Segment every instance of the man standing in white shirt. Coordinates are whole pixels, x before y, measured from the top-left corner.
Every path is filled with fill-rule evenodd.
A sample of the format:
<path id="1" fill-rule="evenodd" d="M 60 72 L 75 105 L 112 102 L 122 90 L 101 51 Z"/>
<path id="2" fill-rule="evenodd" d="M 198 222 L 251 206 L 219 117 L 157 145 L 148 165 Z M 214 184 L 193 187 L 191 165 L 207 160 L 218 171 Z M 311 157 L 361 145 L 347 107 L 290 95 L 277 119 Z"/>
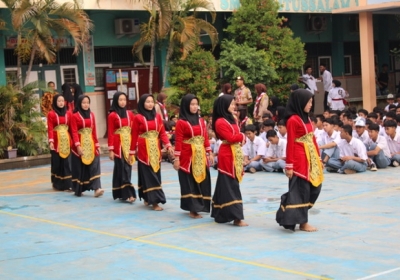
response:
<path id="1" fill-rule="evenodd" d="M 337 172 L 343 174 L 353 174 L 357 172 L 365 172 L 367 169 L 367 162 L 368 158 L 366 148 L 362 141 L 353 137 L 352 136 L 352 129 L 351 125 L 345 124 L 340 130 L 340 136 L 343 140 L 339 143 L 340 155 L 340 159 L 330 160 L 327 165 L 327 169 L 330 168 L 337 169 Z"/>
<path id="2" fill-rule="evenodd" d="M 369 162 L 371 166 L 371 171 L 375 171 L 379 168 L 385 168 L 391 163 L 390 159 L 391 155 L 387 142 L 386 138 L 380 135 L 379 136 L 379 132 L 380 128 L 378 124 L 372 124 L 368 125 L 368 132 L 370 137 L 370 141 L 367 147 L 367 154 L 369 157 Z"/>
<path id="3" fill-rule="evenodd" d="M 400 134 L 396 132 L 397 126 L 397 122 L 393 120 L 387 120 L 389 121 L 385 121 L 384 126 L 386 134 L 386 138 L 387 142 L 391 155 L 391 164 L 395 167 L 399 166 L 400 162 Z"/>
<path id="4" fill-rule="evenodd" d="M 312 67 L 310 65 L 305 67 L 305 74 L 302 76 L 300 81 L 304 83 L 306 85 L 306 89 L 312 93 L 313 95 L 311 112 L 314 112 L 315 104 L 315 102 L 314 97 L 315 93 L 319 93 L 317 87 L 316 83 L 316 79 L 311 75 L 313 70 L 312 71 Z"/>
<path id="5" fill-rule="evenodd" d="M 332 74 L 327 70 L 326 69 L 326 65 L 321 63 L 320 66 L 321 79 L 323 83 L 324 91 L 324 111 L 328 110 L 329 108 L 328 103 L 327 103 L 329 91 L 331 90 L 332 86 L 332 80 L 333 82 Z"/>
<path id="6" fill-rule="evenodd" d="M 261 165 L 264 170 L 268 172 L 272 172 L 280 170 L 284 171 L 286 164 L 286 149 L 287 141 L 284 139 L 280 139 L 277 135 L 276 130 L 271 130 L 267 132 L 267 139 L 269 140 L 270 144 L 265 156 L 261 162 Z"/>
<path id="7" fill-rule="evenodd" d="M 242 149 L 244 157 L 244 171 L 246 172 L 254 173 L 262 170 L 260 162 L 261 158 L 265 155 L 266 144 L 261 138 L 255 135 L 256 129 L 255 125 L 247 125 L 245 128 L 246 142 Z"/>

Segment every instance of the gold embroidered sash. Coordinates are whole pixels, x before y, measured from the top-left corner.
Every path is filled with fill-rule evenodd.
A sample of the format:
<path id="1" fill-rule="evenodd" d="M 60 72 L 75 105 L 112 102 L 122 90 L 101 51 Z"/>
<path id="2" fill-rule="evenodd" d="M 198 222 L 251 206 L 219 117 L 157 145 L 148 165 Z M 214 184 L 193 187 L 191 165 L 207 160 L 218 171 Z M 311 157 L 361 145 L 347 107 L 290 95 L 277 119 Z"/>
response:
<path id="1" fill-rule="evenodd" d="M 68 126 L 64 124 L 60 124 L 62 125 L 57 125 L 53 130 L 57 132 L 58 144 L 58 148 L 59 154 L 61 158 L 67 158 L 70 154 L 70 139 L 68 131 Z"/>
<path id="2" fill-rule="evenodd" d="M 311 184 L 315 187 L 317 187 L 322 183 L 324 178 L 323 175 L 323 171 L 322 164 L 318 155 L 318 153 L 313 141 L 313 132 L 311 132 L 295 140 L 297 142 L 303 143 L 307 159 L 309 166 L 309 174 Z"/>
<path id="3" fill-rule="evenodd" d="M 114 133 L 120 135 L 120 138 L 122 153 L 125 160 L 129 165 L 133 165 L 133 164 L 135 161 L 135 157 L 132 157 L 132 159 L 130 162 L 130 154 L 129 154 L 131 143 L 131 129 L 129 126 L 125 126 L 120 128 Z"/>
<path id="4" fill-rule="evenodd" d="M 229 144 L 230 145 L 233 157 L 235 172 L 235 174 L 240 184 L 243 178 L 243 155 L 241 147 L 239 143 L 231 143 L 225 140 L 221 143 L 225 144 Z"/>
<path id="5" fill-rule="evenodd" d="M 206 159 L 204 145 L 204 137 L 202 136 L 196 136 L 184 141 L 183 142 L 191 145 L 192 151 L 192 170 L 194 178 L 197 183 L 200 183 L 205 180 L 206 176 Z"/>
<path id="6" fill-rule="evenodd" d="M 159 146 L 158 148 L 159 142 L 158 135 L 159 135 L 158 131 L 152 130 L 139 135 L 141 136 L 139 137 L 145 138 L 147 154 L 149 158 L 150 165 L 153 169 L 154 172 L 158 172 L 160 168 L 160 158 L 161 156 Z"/>
<path id="7" fill-rule="evenodd" d="M 92 129 L 90 128 L 84 128 L 77 131 L 80 135 L 80 141 L 83 154 L 81 157 L 82 162 L 86 165 L 90 165 L 93 161 L 95 157 L 95 147 L 94 142 L 92 138 Z"/>

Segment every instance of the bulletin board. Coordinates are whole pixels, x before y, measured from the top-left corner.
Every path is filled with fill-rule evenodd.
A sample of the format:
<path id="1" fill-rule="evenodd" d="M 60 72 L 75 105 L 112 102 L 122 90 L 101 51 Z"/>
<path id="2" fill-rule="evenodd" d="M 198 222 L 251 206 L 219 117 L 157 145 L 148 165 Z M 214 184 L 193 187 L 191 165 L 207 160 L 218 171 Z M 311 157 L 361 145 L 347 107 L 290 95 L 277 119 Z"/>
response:
<path id="1" fill-rule="evenodd" d="M 150 72 L 148 67 L 134 67 L 130 68 L 108 68 L 104 69 L 105 101 L 107 115 L 110 108 L 112 101 L 114 93 L 118 91 L 124 92 L 128 96 L 127 109 L 130 110 L 137 110 L 137 103 L 140 96 L 149 92 L 148 88 L 149 80 L 149 76 Z M 159 67 L 154 67 L 153 76 L 153 88 L 152 92 L 160 92 L 159 71 Z"/>

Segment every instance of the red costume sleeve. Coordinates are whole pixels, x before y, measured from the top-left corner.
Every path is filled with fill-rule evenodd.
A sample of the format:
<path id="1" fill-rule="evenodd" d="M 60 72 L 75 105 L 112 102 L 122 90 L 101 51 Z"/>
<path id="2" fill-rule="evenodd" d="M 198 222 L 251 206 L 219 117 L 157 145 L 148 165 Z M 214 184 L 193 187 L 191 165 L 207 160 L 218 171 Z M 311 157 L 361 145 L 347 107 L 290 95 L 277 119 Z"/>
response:
<path id="1" fill-rule="evenodd" d="M 179 157 L 181 154 L 182 146 L 184 131 L 185 122 L 181 120 L 178 120 L 178 121 L 175 128 L 175 151 L 174 153 L 175 157 Z"/>
<path id="2" fill-rule="evenodd" d="M 77 122 L 79 121 L 80 117 L 79 112 L 77 112 L 72 115 L 71 124 L 71 133 L 72 139 L 74 143 L 75 147 L 80 146 L 80 140 L 77 127 Z"/>
<path id="3" fill-rule="evenodd" d="M 47 117 L 48 136 L 48 142 L 54 142 L 54 129 L 55 115 L 54 111 L 50 111 Z"/>
<path id="4" fill-rule="evenodd" d="M 293 170 L 294 154 L 296 131 L 297 123 L 293 116 L 287 121 L 286 128 L 287 126 L 287 138 L 286 157 L 286 169 L 289 170 Z"/>
<path id="5" fill-rule="evenodd" d="M 115 131 L 114 124 L 114 120 L 115 114 L 116 113 L 112 112 L 108 115 L 108 129 L 107 127 L 108 133 L 108 147 L 109 151 L 113 151 L 114 149 L 114 129 Z"/>
<path id="6" fill-rule="evenodd" d="M 211 152 L 211 148 L 209 140 L 209 136 L 208 134 L 207 127 L 203 119 L 201 117 L 199 121 L 200 123 L 200 124 L 203 128 L 203 133 L 202 137 L 203 136 L 205 140 L 204 141 L 204 146 L 207 153 Z"/>
<path id="7" fill-rule="evenodd" d="M 130 154 L 136 154 L 136 150 L 139 133 L 140 122 L 142 122 L 143 116 L 139 115 L 136 115 L 133 121 L 133 123 L 131 133 L 131 137 L 132 137 L 131 141 Z"/>
<path id="8" fill-rule="evenodd" d="M 92 126 L 92 134 L 93 140 L 95 144 L 96 149 L 97 148 L 101 147 L 100 146 L 97 136 L 96 121 L 94 113 L 91 112 L 91 116 L 93 121 Z"/>
<path id="9" fill-rule="evenodd" d="M 216 121 L 216 129 L 218 132 L 219 138 L 220 138 L 227 141 L 231 143 L 243 142 L 245 138 L 244 134 L 240 133 L 235 133 L 235 132 L 232 127 L 232 125 L 237 125 L 228 123 L 225 119 L 221 118 Z"/>

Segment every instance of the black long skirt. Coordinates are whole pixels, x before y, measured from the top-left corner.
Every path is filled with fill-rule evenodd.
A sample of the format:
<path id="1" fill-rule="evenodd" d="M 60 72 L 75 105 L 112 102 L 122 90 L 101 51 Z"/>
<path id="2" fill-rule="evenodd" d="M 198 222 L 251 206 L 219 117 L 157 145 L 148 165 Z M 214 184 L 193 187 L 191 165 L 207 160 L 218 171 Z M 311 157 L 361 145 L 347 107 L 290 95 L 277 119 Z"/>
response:
<path id="1" fill-rule="evenodd" d="M 214 193 L 212 201 L 212 208 L 211 217 L 213 217 L 217 223 L 225 223 L 230 222 L 236 220 L 242 220 L 244 219 L 242 198 L 240 190 L 240 186 L 238 180 L 231 177 L 223 173 L 218 172 L 218 176 Z"/>
<path id="2" fill-rule="evenodd" d="M 152 167 L 145 164 L 139 161 L 138 162 L 138 186 L 139 198 L 142 199 L 150 205 L 161 203 L 165 205 L 166 201 L 165 195 L 162 189 L 161 182 L 161 167 L 157 173 L 153 171 Z"/>
<path id="3" fill-rule="evenodd" d="M 136 192 L 134 187 L 131 182 L 132 166 L 128 164 L 124 158 L 114 157 L 114 166 L 112 182 L 113 186 L 112 193 L 114 200 L 120 198 L 118 199 L 126 200 L 132 197 L 136 197 Z"/>
<path id="4" fill-rule="evenodd" d="M 93 190 L 97 190 L 97 189 L 101 188 L 100 175 L 100 157 L 96 156 L 92 163 L 88 165 L 83 164 L 80 158 L 73 154 L 72 156 L 72 189 L 75 193 L 76 196 L 81 196 L 82 192 Z"/>
<path id="5" fill-rule="evenodd" d="M 61 191 L 68 190 L 72 189 L 72 185 L 71 164 L 71 155 L 70 155 L 66 158 L 64 158 L 60 157 L 58 152 L 52 150 L 51 153 L 51 180 L 53 188 L 58 190 Z"/>
<path id="6" fill-rule="evenodd" d="M 194 212 L 210 212 L 211 192 L 211 182 L 210 173 L 208 168 L 206 168 L 206 177 L 201 183 L 197 183 L 194 178 L 192 174 L 189 174 L 181 170 L 178 171 L 180 185 L 181 191 L 181 209 L 184 210 Z"/>
<path id="7" fill-rule="evenodd" d="M 317 199 L 320 193 L 322 185 L 315 187 L 308 181 L 294 175 L 289 182 L 289 191 L 281 196 L 281 203 L 276 215 L 276 220 L 278 224 L 286 229 L 290 229 L 294 231 L 297 223 L 298 224 L 308 223 L 308 210 L 313 206 Z"/>

